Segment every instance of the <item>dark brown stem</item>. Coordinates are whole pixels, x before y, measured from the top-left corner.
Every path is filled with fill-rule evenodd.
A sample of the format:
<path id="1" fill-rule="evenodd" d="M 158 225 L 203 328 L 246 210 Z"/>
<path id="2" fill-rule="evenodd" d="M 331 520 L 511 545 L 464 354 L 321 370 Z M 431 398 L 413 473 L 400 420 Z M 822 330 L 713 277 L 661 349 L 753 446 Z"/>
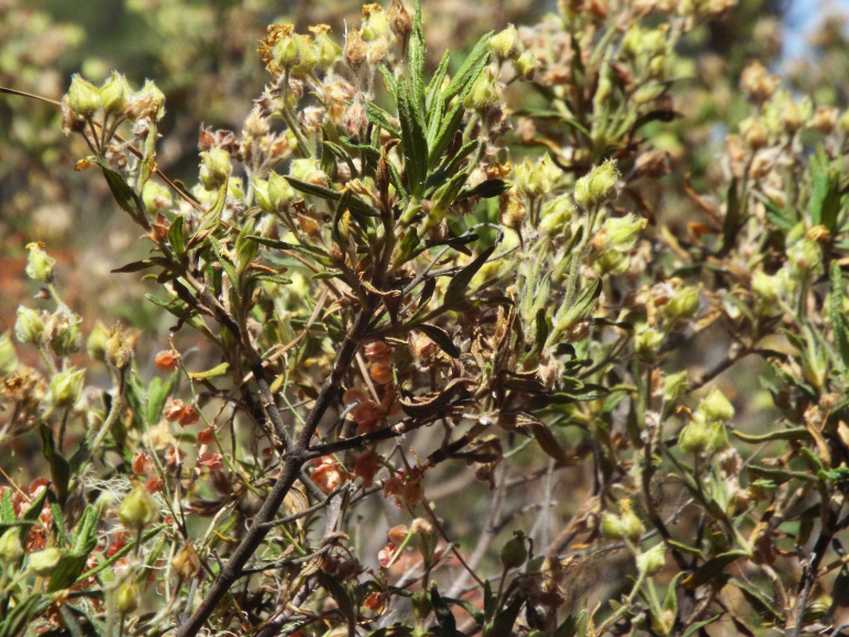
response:
<path id="1" fill-rule="evenodd" d="M 369 325 L 372 306 L 367 304 L 361 311 L 339 352 L 330 375 L 324 383 L 300 433 L 293 445 L 288 451 L 283 469 L 257 514 L 252 525 L 209 590 L 206 597 L 190 618 L 177 630 L 176 637 L 191 637 L 199 632 L 233 584 L 241 575 L 244 567 L 258 548 L 271 527 L 267 523 L 274 519 L 285 497 L 299 477 L 301 469 L 306 461 L 310 441 L 324 414 L 338 390 L 343 376 L 347 371 L 358 348 L 359 341 Z"/>

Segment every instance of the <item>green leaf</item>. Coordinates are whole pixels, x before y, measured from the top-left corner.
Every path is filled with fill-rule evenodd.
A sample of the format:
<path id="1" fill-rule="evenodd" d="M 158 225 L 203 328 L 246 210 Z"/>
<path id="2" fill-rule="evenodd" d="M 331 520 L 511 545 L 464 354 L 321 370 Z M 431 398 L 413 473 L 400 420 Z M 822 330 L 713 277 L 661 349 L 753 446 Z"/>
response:
<path id="1" fill-rule="evenodd" d="M 424 187 L 428 165 L 428 152 L 427 141 L 423 129 L 422 121 L 418 113 L 409 83 L 405 83 L 399 88 L 398 101 L 398 114 L 401 125 L 401 139 L 405 162 L 405 170 L 407 187 L 409 191 L 415 194 L 420 194 Z"/>
<path id="2" fill-rule="evenodd" d="M 112 194 L 119 206 L 129 214 L 134 221 L 146 229 L 151 229 L 146 217 L 144 204 L 140 196 L 129 186 L 124 178 L 101 161 L 97 161 L 100 166 Z"/>
<path id="3" fill-rule="evenodd" d="M 164 381 L 158 376 L 151 379 L 146 392 L 145 411 L 144 409 L 146 423 L 151 426 L 155 425 L 159 421 L 165 403 L 168 397 L 173 390 L 179 377 L 179 373 L 175 371 Z"/>
<path id="4" fill-rule="evenodd" d="M 810 438 L 810 434 L 805 427 L 789 428 L 776 430 L 759 435 L 748 434 L 737 430 L 731 430 L 733 435 L 743 441 L 752 444 L 758 444 L 775 440 L 802 440 Z"/>
<path id="5" fill-rule="evenodd" d="M 684 585 L 691 590 L 699 586 L 715 579 L 723 575 L 725 568 L 738 559 L 750 557 L 747 552 L 740 550 L 732 550 L 721 554 L 709 560 L 701 566 L 690 576 L 684 579 Z"/>
<path id="6" fill-rule="evenodd" d="M 726 254 L 733 246 L 744 217 L 744 207 L 741 201 L 736 177 L 731 180 L 727 190 L 726 203 L 726 213 L 723 221 L 722 236 L 722 246 L 719 254 Z"/>
<path id="7" fill-rule="evenodd" d="M 722 614 L 720 613 L 709 618 L 692 624 L 682 633 L 681 637 L 690 637 L 696 634 L 703 628 L 707 626 L 721 618 Z"/>
<path id="8" fill-rule="evenodd" d="M 484 637 L 510 637 L 515 634 L 513 627 L 520 610 L 525 600 L 519 595 L 514 595 L 510 603 L 497 614 L 491 625 L 485 627 L 483 633 Z"/>
<path id="9" fill-rule="evenodd" d="M 430 597 L 430 601 L 439 626 L 439 630 L 437 634 L 441 637 L 457 637 L 458 633 L 456 627 L 456 623 L 452 613 L 445 599 L 439 593 L 435 585 L 431 588 Z"/>
<path id="10" fill-rule="evenodd" d="M 384 129 L 396 138 L 400 138 L 401 134 L 400 129 L 392 123 L 392 117 L 389 113 L 372 102 L 368 102 L 366 106 L 366 114 L 368 121 L 374 125 Z"/>
<path id="11" fill-rule="evenodd" d="M 290 176 L 286 176 L 287 180 L 293 188 L 305 194 L 318 197 L 336 203 L 342 196 L 342 192 L 334 190 L 317 185 L 302 181 Z M 357 213 L 369 216 L 376 217 L 380 216 L 378 211 L 371 206 L 353 195 L 350 201 L 350 209 L 352 213 Z"/>
<path id="12" fill-rule="evenodd" d="M 169 242 L 172 248 L 178 256 L 182 256 L 185 252 L 186 248 L 186 240 L 184 226 L 184 218 L 181 216 L 177 216 L 170 225 L 168 233 Z"/>
<path id="13" fill-rule="evenodd" d="M 482 182 L 473 188 L 461 192 L 457 200 L 460 201 L 467 198 L 474 197 L 488 198 L 497 197 L 509 189 L 509 184 L 503 180 L 497 179 L 490 179 Z"/>
<path id="14" fill-rule="evenodd" d="M 449 283 L 444 296 L 444 305 L 448 307 L 452 307 L 461 303 L 465 297 L 466 290 L 473 277 L 488 259 L 495 249 L 495 244 L 484 250 L 472 261 L 468 264 L 456 275 L 452 279 Z"/>
<path id="15" fill-rule="evenodd" d="M 2 499 L 0 499 L 0 524 L 6 524 L 16 522 L 16 517 L 13 504 L 11 499 L 12 489 L 6 489 L 3 494 Z"/>
<path id="16" fill-rule="evenodd" d="M 463 98 L 488 62 L 490 54 L 489 41 L 493 32 L 486 32 L 478 41 L 469 53 L 449 84 L 443 92 L 442 97 L 447 104 L 456 96 Z"/>
<path id="17" fill-rule="evenodd" d="M 447 354 L 453 358 L 458 358 L 461 353 L 459 349 L 453 342 L 449 334 L 443 329 L 437 326 L 430 324 L 424 323 L 416 326 L 417 329 L 425 333 L 430 338 Z"/>
<path id="18" fill-rule="evenodd" d="M 194 380 L 204 380 L 222 376 L 226 374 L 229 368 L 229 362 L 222 362 L 214 367 L 205 371 L 199 372 L 193 372 L 189 373 L 189 377 Z"/>
<path id="19" fill-rule="evenodd" d="M 60 504 L 64 504 L 68 494 L 68 485 L 71 473 L 69 463 L 55 447 L 52 431 L 45 423 L 40 423 L 39 427 L 39 431 L 42 443 L 42 452 L 50 467 L 51 480 L 55 489 Z"/>
<path id="20" fill-rule="evenodd" d="M 830 287 L 829 314 L 840 360 L 844 375 L 849 371 L 849 328 L 847 324 L 843 308 L 845 299 L 845 290 L 842 275 L 842 271 L 838 262 L 833 259 L 830 269 Z"/>
<path id="21" fill-rule="evenodd" d="M 811 220 L 814 225 L 823 225 L 832 233 L 835 229 L 841 206 L 840 175 L 832 165 L 824 149 L 821 145 L 810 161 L 811 184 L 810 207 Z"/>

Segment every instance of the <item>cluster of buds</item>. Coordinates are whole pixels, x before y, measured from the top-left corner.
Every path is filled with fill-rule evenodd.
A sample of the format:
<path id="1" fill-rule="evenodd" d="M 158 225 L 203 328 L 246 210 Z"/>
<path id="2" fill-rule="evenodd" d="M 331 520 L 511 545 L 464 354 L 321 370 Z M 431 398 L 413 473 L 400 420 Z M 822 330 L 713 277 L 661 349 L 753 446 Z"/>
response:
<path id="1" fill-rule="evenodd" d="M 147 80 L 139 91 L 134 92 L 125 76 L 113 71 L 99 87 L 88 81 L 78 74 L 73 74 L 69 88 L 62 101 L 64 127 L 66 131 L 81 131 L 86 121 L 91 121 L 100 113 L 103 117 L 104 126 L 107 119 L 112 118 L 119 121 L 127 118 L 133 120 L 147 119 L 156 122 L 164 115 L 164 95 L 154 82 Z"/>
<path id="2" fill-rule="evenodd" d="M 574 189 L 574 198 L 577 204 L 586 209 L 599 205 L 614 194 L 619 175 L 615 160 L 610 159 L 595 167 L 588 173 L 577 180 Z"/>
<path id="3" fill-rule="evenodd" d="M 619 502 L 620 513 L 618 515 L 608 512 L 603 513 L 600 524 L 601 532 L 605 537 L 613 539 L 626 539 L 633 542 L 638 541 L 645 531 L 645 527 L 639 517 L 633 510 L 633 504 L 629 499 L 625 498 Z"/>
<path id="4" fill-rule="evenodd" d="M 642 217 L 636 217 L 632 212 L 620 217 L 610 217 L 606 219 L 591 241 L 594 257 L 594 266 L 603 274 L 620 274 L 626 272 L 630 266 L 630 253 L 636 244 L 640 234 L 647 224 L 647 220 Z"/>
<path id="5" fill-rule="evenodd" d="M 678 436 L 678 446 L 686 452 L 696 454 L 703 453 L 709 455 L 728 446 L 728 439 L 726 424 L 734 417 L 735 411 L 733 406 L 723 393 L 719 389 L 714 389 L 700 402 L 690 421 L 681 431 Z"/>
<path id="6" fill-rule="evenodd" d="M 536 199 L 552 192 L 563 174 L 562 170 L 556 166 L 547 153 L 541 159 L 534 161 L 527 159 L 513 167 L 513 187 L 529 199 Z"/>

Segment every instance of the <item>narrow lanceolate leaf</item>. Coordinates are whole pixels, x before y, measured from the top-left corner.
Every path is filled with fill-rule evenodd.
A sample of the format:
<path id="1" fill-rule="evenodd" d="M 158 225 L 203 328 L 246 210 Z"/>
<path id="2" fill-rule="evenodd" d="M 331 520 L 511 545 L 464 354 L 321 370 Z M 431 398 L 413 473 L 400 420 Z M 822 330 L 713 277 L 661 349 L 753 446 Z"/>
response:
<path id="1" fill-rule="evenodd" d="M 421 6 L 418 2 L 416 9 L 412 32 L 410 40 L 408 62 L 409 66 L 410 96 L 413 108 L 419 119 L 420 124 L 423 128 L 425 124 L 424 112 L 425 106 L 425 45 L 422 26 Z"/>
<path id="2" fill-rule="evenodd" d="M 409 86 L 399 88 L 398 103 L 398 113 L 401 124 L 402 140 L 405 162 L 405 171 L 408 190 L 417 195 L 422 192 L 427 174 L 428 156 L 427 142 L 420 119 L 416 114 Z"/>
<path id="3" fill-rule="evenodd" d="M 229 363 L 223 362 L 210 369 L 199 372 L 190 372 L 189 377 L 194 380 L 205 380 L 225 375 L 229 367 Z"/>
<path id="4" fill-rule="evenodd" d="M 447 354 L 454 358 L 459 357 L 461 353 L 459 349 L 454 343 L 449 334 L 443 329 L 435 325 L 423 323 L 416 327 L 426 334 L 432 340 Z"/>
<path id="5" fill-rule="evenodd" d="M 140 196 L 131 188 L 123 177 L 103 162 L 98 162 L 112 194 L 119 206 L 130 215 L 133 220 L 146 229 L 150 227 L 146 217 L 144 204 Z"/>
<path id="6" fill-rule="evenodd" d="M 725 217 L 723 222 L 721 255 L 726 254 L 734 245 L 736 237 L 744 216 L 743 205 L 738 190 L 737 178 L 732 179 L 727 192 L 726 211 Z"/>
<path id="7" fill-rule="evenodd" d="M 368 102 L 366 106 L 366 116 L 370 123 L 383 129 L 396 137 L 400 137 L 401 133 L 398 127 L 392 122 L 392 115 L 372 102 Z"/>
<path id="8" fill-rule="evenodd" d="M 305 194 L 318 197 L 333 202 L 338 202 L 342 196 L 342 192 L 307 182 L 288 176 L 287 175 L 286 179 L 294 189 Z M 368 216 L 379 216 L 379 212 L 371 206 L 353 195 L 350 200 L 350 209 L 352 213 L 361 214 Z"/>
<path id="9" fill-rule="evenodd" d="M 841 205 L 840 179 L 839 175 L 831 164 L 822 147 L 820 147 L 812 159 L 810 164 L 811 178 L 811 185 L 810 208 L 811 220 L 814 225 L 824 225 L 830 232 L 835 229 Z"/>
<path id="10" fill-rule="evenodd" d="M 845 300 L 845 293 L 840 265 L 836 261 L 832 261 L 830 271 L 830 296 L 829 311 L 838 353 L 840 357 L 844 373 L 849 369 L 849 326 L 846 321 L 843 308 Z"/>
<path id="11" fill-rule="evenodd" d="M 450 282 L 445 292 L 444 301 L 445 306 L 453 306 L 459 303 L 464 299 L 466 291 L 473 277 L 488 259 L 495 249 L 496 245 L 492 245 L 483 251 L 471 262 L 462 269 Z"/>
<path id="12" fill-rule="evenodd" d="M 479 39 L 462 64 L 443 93 L 443 98 L 447 104 L 456 96 L 463 97 L 483 70 L 488 62 L 490 53 L 489 44 L 492 32 L 487 32 Z"/>

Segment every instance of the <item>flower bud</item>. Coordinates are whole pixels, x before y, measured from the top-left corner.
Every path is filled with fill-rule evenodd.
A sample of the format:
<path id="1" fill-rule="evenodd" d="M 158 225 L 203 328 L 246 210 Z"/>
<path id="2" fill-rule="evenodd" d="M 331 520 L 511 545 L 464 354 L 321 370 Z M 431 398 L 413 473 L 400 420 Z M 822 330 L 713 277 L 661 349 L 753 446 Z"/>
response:
<path id="1" fill-rule="evenodd" d="M 94 115 L 101 105 L 101 97 L 98 88 L 78 74 L 74 74 L 67 94 L 68 100 L 68 104 L 73 112 L 83 117 L 88 118 Z"/>
<path id="2" fill-rule="evenodd" d="M 490 50 L 500 59 L 503 60 L 516 57 L 519 53 L 520 45 L 518 31 L 514 25 L 510 24 L 509 26 L 490 38 L 489 43 Z"/>
<path id="3" fill-rule="evenodd" d="M 699 404 L 698 410 L 702 412 L 708 421 L 718 421 L 725 422 L 729 421 L 734 417 L 735 413 L 734 407 L 731 403 L 721 391 L 717 389 L 713 389 Z"/>
<path id="4" fill-rule="evenodd" d="M 18 364 L 17 355 L 13 344 L 8 332 L 0 335 L 0 376 L 12 373 L 16 369 Z"/>
<path id="5" fill-rule="evenodd" d="M 169 188 L 163 184 L 153 180 L 149 180 L 145 183 L 142 194 L 142 197 L 145 208 L 148 212 L 154 214 L 161 211 L 169 209 L 173 204 L 173 197 Z"/>
<path id="6" fill-rule="evenodd" d="M 30 571 L 40 576 L 45 576 L 50 575 L 59 562 L 63 554 L 61 550 L 55 547 L 51 547 L 30 554 L 28 567 Z"/>
<path id="7" fill-rule="evenodd" d="M 134 119 L 147 118 L 154 121 L 158 121 L 163 117 L 165 112 L 164 105 L 165 98 L 164 94 L 152 80 L 146 80 L 141 90 L 132 95 L 127 106 L 127 112 L 128 116 Z"/>
<path id="8" fill-rule="evenodd" d="M 105 353 L 106 343 L 109 337 L 109 331 L 103 323 L 98 320 L 89 335 L 86 345 L 86 349 L 90 357 L 101 361 L 105 361 Z"/>
<path id="9" fill-rule="evenodd" d="M 781 297 L 783 290 L 783 285 L 782 278 L 778 274 L 774 275 L 767 275 L 763 270 L 759 270 L 753 275 L 751 284 L 752 292 L 759 301 L 766 303 L 775 303 Z"/>
<path id="10" fill-rule="evenodd" d="M 291 67 L 291 73 L 293 77 L 301 78 L 309 74 L 319 64 L 319 52 L 310 36 L 299 34 L 295 34 L 293 38 L 295 46 L 296 56 L 295 62 Z"/>
<path id="11" fill-rule="evenodd" d="M 725 426 L 722 421 L 708 421 L 703 413 L 697 411 L 689 423 L 678 434 L 678 445 L 684 452 L 694 454 L 703 453 L 710 454 L 727 446 L 728 442 Z"/>
<path id="12" fill-rule="evenodd" d="M 367 4 L 362 7 L 362 13 L 365 19 L 362 24 L 361 29 L 362 38 L 367 42 L 371 42 L 380 39 L 387 41 L 391 40 L 392 36 L 392 29 L 387 15 L 382 6 L 376 3 Z"/>
<path id="13" fill-rule="evenodd" d="M 287 179 L 275 172 L 271 172 L 268 179 L 268 200 L 271 207 L 271 211 L 280 211 L 291 201 L 295 198 L 296 192 Z M 317 178 L 322 183 L 326 183 L 323 179 L 327 176 L 321 171 L 311 164 L 309 169 L 304 171 L 304 176 L 311 178 Z"/>
<path id="14" fill-rule="evenodd" d="M 531 78 L 538 65 L 537 57 L 530 51 L 525 51 L 515 60 L 514 65 L 516 70 L 521 77 L 527 79 Z"/>
<path id="15" fill-rule="evenodd" d="M 124 498 L 119 508 L 118 514 L 121 521 L 125 526 L 132 529 L 139 530 L 143 528 L 155 520 L 158 514 L 158 507 L 154 499 L 143 486 L 137 486 Z"/>
<path id="16" fill-rule="evenodd" d="M 563 194 L 547 202 L 542 208 L 539 230 L 542 234 L 550 236 L 558 234 L 564 230 L 573 217 L 576 211 L 575 207 L 568 194 Z"/>
<path id="17" fill-rule="evenodd" d="M 21 533 L 17 527 L 12 527 L 7 529 L 0 537 L 0 557 L 6 565 L 16 563 L 24 554 L 24 550 L 20 539 Z"/>
<path id="18" fill-rule="evenodd" d="M 17 310 L 15 328 L 15 334 L 18 341 L 23 344 L 38 344 L 42 337 L 45 327 L 42 314 L 35 310 L 20 305 Z"/>
<path id="19" fill-rule="evenodd" d="M 600 527 L 603 536 L 610 539 L 622 539 L 624 535 L 620 518 L 616 515 L 609 512 L 605 512 L 602 514 Z"/>
<path id="20" fill-rule="evenodd" d="M 485 111 L 498 103 L 499 97 L 498 90 L 494 78 L 489 69 L 485 69 L 476 79 L 464 100 L 464 104 L 466 108 L 473 109 L 480 111 Z"/>
<path id="21" fill-rule="evenodd" d="M 28 255 L 27 264 L 25 271 L 28 277 L 33 280 L 44 283 L 50 283 L 53 278 L 53 272 L 56 261 L 44 251 L 42 244 L 34 242 L 27 244 Z"/>
<path id="22" fill-rule="evenodd" d="M 663 396 L 665 401 L 671 402 L 675 401 L 685 393 L 688 387 L 689 381 L 688 372 L 686 370 L 676 373 L 664 375 L 663 382 Z"/>
<path id="23" fill-rule="evenodd" d="M 641 323 L 635 326 L 634 337 L 634 348 L 636 353 L 644 358 L 651 358 L 659 349 L 664 339 L 664 334 L 660 331 L 652 327 L 645 323 Z"/>
<path id="24" fill-rule="evenodd" d="M 81 394 L 84 385 L 85 377 L 85 370 L 81 369 L 69 368 L 53 375 L 49 383 L 49 397 L 52 404 L 57 407 L 70 407 L 75 403 Z"/>
<path id="25" fill-rule="evenodd" d="M 320 69 L 325 70 L 331 67 L 339 58 L 342 48 L 329 36 L 330 27 L 324 24 L 309 27 L 315 38 L 314 44 L 317 55 L 317 65 Z"/>
<path id="26" fill-rule="evenodd" d="M 502 565 L 505 571 L 510 569 L 517 568 L 524 564 L 527 558 L 527 553 L 526 540 L 524 534 L 520 531 L 515 531 L 513 537 L 505 543 L 501 550 L 500 557 Z"/>
<path id="27" fill-rule="evenodd" d="M 620 502 L 620 508 L 621 514 L 620 519 L 623 536 L 634 541 L 639 540 L 640 536 L 645 532 L 645 527 L 640 519 L 633 510 L 630 500 L 625 499 Z"/>
<path id="28" fill-rule="evenodd" d="M 612 194 L 619 177 L 615 161 L 611 159 L 595 167 L 587 174 L 576 181 L 574 194 L 576 202 L 583 207 L 590 207 L 600 203 Z"/>
<path id="29" fill-rule="evenodd" d="M 817 242 L 807 238 L 802 238 L 791 245 L 787 253 L 789 262 L 798 273 L 805 274 L 811 272 L 816 272 L 819 268 L 821 260 L 821 252 L 819 244 Z"/>
<path id="30" fill-rule="evenodd" d="M 663 307 L 663 314 L 672 322 L 689 318 L 693 316 L 697 311 L 699 307 L 700 295 L 700 286 L 684 286 L 675 291 L 667 302 Z"/>
<path id="31" fill-rule="evenodd" d="M 760 62 L 756 61 L 747 66 L 743 71 L 741 75 L 740 85 L 744 92 L 748 94 L 755 101 L 762 102 L 770 98 L 778 87 L 779 83 L 779 79 L 775 76 L 770 74 Z"/>
<path id="32" fill-rule="evenodd" d="M 82 321 L 81 317 L 66 309 L 62 308 L 50 315 L 45 326 L 45 338 L 52 352 L 58 356 L 68 356 L 79 351 L 81 344 L 81 338 L 80 325 Z"/>
<path id="33" fill-rule="evenodd" d="M 514 187 L 523 192 L 530 198 L 534 198 L 548 194 L 553 190 L 557 181 L 562 176 L 562 171 L 554 164 L 549 155 L 545 155 L 542 159 L 535 162 L 527 159 L 514 167 Z M 560 201 L 561 209 L 564 204 Z"/>
<path id="34" fill-rule="evenodd" d="M 400 0 L 392 0 L 387 14 L 391 29 L 394 35 L 404 43 L 412 31 L 412 21 L 408 12 Z"/>
<path id="35" fill-rule="evenodd" d="M 118 589 L 116 597 L 116 607 L 120 614 L 130 613 L 137 609 L 140 593 L 139 589 L 136 583 L 131 581 L 125 581 Z"/>
<path id="36" fill-rule="evenodd" d="M 347 34 L 343 53 L 347 63 L 352 69 L 356 69 L 360 67 L 366 59 L 367 55 L 367 48 L 359 31 L 355 29 L 350 29 Z"/>
<path id="37" fill-rule="evenodd" d="M 639 554 L 636 559 L 637 568 L 640 573 L 650 576 L 660 571 L 665 565 L 666 560 L 665 553 L 665 546 L 662 542 L 649 549 Z"/>
<path id="38" fill-rule="evenodd" d="M 329 178 L 325 172 L 321 169 L 320 163 L 317 159 L 305 158 L 291 160 L 289 171 L 290 176 L 301 181 L 317 185 L 327 185 L 329 182 Z M 292 198 L 288 194 L 289 190 L 294 195 L 291 185 L 282 177 L 276 176 L 273 172 L 269 178 L 269 194 L 273 203 L 279 201 L 287 201 Z"/>
<path id="39" fill-rule="evenodd" d="M 201 153 L 202 162 L 199 177 L 201 182 L 206 190 L 213 191 L 218 190 L 228 179 L 232 171 L 232 167 L 230 155 L 227 151 L 220 147 L 216 147 Z"/>
<path id="40" fill-rule="evenodd" d="M 113 70 L 110 75 L 101 85 L 99 92 L 103 108 L 106 113 L 123 113 L 127 105 L 130 87 L 125 76 Z"/>
<path id="41" fill-rule="evenodd" d="M 174 570 L 184 578 L 189 578 L 196 574 L 200 567 L 200 561 L 197 552 L 191 544 L 187 544 L 178 551 L 171 563 Z"/>
<path id="42" fill-rule="evenodd" d="M 131 359 L 135 342 L 135 337 L 119 326 L 115 326 L 112 330 L 105 344 L 105 358 L 108 363 L 117 369 L 123 369 L 127 366 Z"/>

